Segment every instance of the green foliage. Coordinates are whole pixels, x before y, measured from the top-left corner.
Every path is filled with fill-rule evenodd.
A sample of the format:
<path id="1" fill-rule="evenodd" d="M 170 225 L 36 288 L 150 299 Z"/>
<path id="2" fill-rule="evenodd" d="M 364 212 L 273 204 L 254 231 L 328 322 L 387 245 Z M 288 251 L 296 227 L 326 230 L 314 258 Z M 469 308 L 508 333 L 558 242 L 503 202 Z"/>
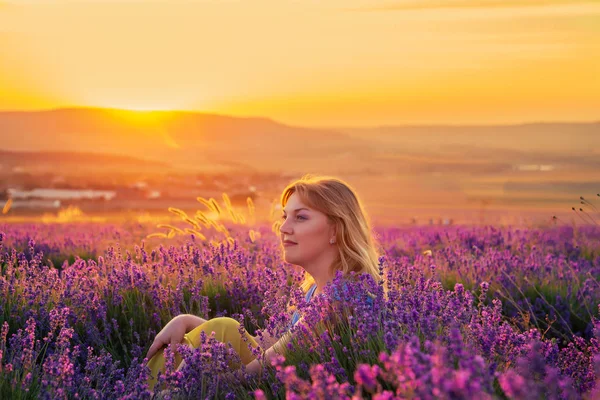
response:
<path id="1" fill-rule="evenodd" d="M 0 399 L 23 400 L 33 400 L 38 398 L 39 388 L 37 388 L 32 384 L 23 388 L 22 379 L 20 379 L 13 373 L 8 374 L 3 371 L 0 375 Z"/>
<path id="2" fill-rule="evenodd" d="M 55 253 L 45 256 L 44 259 L 46 265 L 56 268 L 58 271 L 62 271 L 64 263 L 66 262 L 70 265 L 74 264 L 76 260 L 80 259 L 87 260 L 93 260 L 97 259 L 97 255 L 95 252 L 85 251 L 83 250 L 74 254 L 65 254 L 61 253 L 57 254 Z"/>
<path id="3" fill-rule="evenodd" d="M 241 310 L 236 311 L 235 308 L 227 294 L 227 289 L 224 283 L 208 277 L 204 282 L 202 291 L 202 295 L 207 297 L 210 311 L 207 319 L 214 318 L 218 312 L 226 310 L 231 313 L 240 311 Z"/>
<path id="4" fill-rule="evenodd" d="M 110 292 L 106 299 L 107 311 L 106 323 L 112 323 L 112 326 L 108 327 L 100 327 L 100 332 L 106 331 L 103 329 L 106 328 L 110 333 L 107 339 L 108 343 L 106 350 L 109 351 L 113 358 L 120 361 L 122 365 L 129 367 L 131 360 L 131 344 L 140 342 L 144 345 L 153 340 L 147 335 L 150 324 L 150 317 L 154 311 L 155 306 L 151 297 L 137 288 L 129 288 L 116 294 Z M 132 334 L 136 331 L 140 336 L 139 342 Z M 101 326 L 103 321 L 98 321 Z"/>

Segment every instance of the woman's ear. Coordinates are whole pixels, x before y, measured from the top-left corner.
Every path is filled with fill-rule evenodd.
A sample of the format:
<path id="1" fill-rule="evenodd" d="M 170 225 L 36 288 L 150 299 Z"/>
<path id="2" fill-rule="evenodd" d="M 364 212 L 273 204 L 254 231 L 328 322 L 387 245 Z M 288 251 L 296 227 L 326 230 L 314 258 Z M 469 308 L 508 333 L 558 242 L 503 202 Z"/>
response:
<path id="1" fill-rule="evenodd" d="M 337 231 L 336 227 L 337 226 L 333 223 L 330 224 L 329 233 L 329 238 L 335 238 L 337 237 L 336 232 Z"/>

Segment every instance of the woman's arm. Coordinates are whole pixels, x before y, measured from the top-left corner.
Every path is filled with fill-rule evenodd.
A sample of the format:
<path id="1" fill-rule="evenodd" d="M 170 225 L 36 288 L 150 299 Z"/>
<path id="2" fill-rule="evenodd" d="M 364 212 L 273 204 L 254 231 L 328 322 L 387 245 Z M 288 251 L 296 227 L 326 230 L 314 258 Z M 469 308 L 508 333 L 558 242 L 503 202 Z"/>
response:
<path id="1" fill-rule="evenodd" d="M 202 318 L 196 316 L 192 314 L 184 314 L 180 316 L 184 322 L 186 329 L 186 333 L 190 333 L 189 332 L 205 322 L 206 322 L 206 320 Z"/>
<path id="2" fill-rule="evenodd" d="M 279 354 L 283 355 L 287 345 L 293 337 L 293 335 L 290 331 L 286 331 L 281 338 L 275 341 L 265 352 L 265 358 L 266 362 L 270 364 L 271 360 L 275 358 Z M 246 372 L 253 375 L 258 375 L 262 374 L 262 361 L 257 358 L 252 361 L 246 365 Z M 178 371 L 182 369 L 186 363 L 183 359 L 181 363 L 176 370 Z M 300 324 L 306 326 L 303 322 L 304 318 L 305 317 L 301 317 L 296 323 L 296 325 Z M 270 340 L 275 340 L 275 338 L 269 335 Z"/>
<path id="3" fill-rule="evenodd" d="M 275 358 L 278 355 L 283 355 L 288 344 L 292 340 L 293 336 L 292 331 L 286 331 L 281 338 L 275 341 L 265 352 L 265 361 L 270 365 L 271 360 Z M 263 369 L 262 359 L 257 358 L 246 365 L 246 370 L 248 374 L 258 375 L 262 374 L 262 367 Z M 300 324 L 306 326 L 303 322 L 304 318 L 305 317 L 301 317 L 296 323 L 296 325 Z"/>
<path id="4" fill-rule="evenodd" d="M 291 334 L 289 332 L 284 334 L 281 338 L 265 351 L 265 357 L 266 363 L 270 363 L 273 358 L 279 354 L 283 354 L 285 347 L 289 342 L 291 338 L 290 336 Z M 253 359 L 253 361 L 246 365 L 246 372 L 253 375 L 258 375 L 262 374 L 262 370 L 263 366 L 262 362 L 259 358 Z"/>
<path id="5" fill-rule="evenodd" d="M 278 340 L 265 351 L 265 356 L 268 362 L 278 354 L 283 354 L 285 347 L 291 338 L 290 332 L 288 331 Z M 251 374 L 258 374 L 262 372 L 262 365 L 257 358 L 251 362 L 246 365 L 246 371 Z M 182 359 L 182 361 L 175 371 L 181 370 L 186 364 L 186 361 Z M 268 337 L 272 340 L 276 339 L 269 335 Z M 300 319 L 297 323 L 300 323 Z M 192 346 L 189 347 L 193 348 Z"/>
<path id="6" fill-rule="evenodd" d="M 259 345 L 263 349 L 271 347 L 276 341 L 277 343 L 277 338 L 270 335 L 266 330 L 262 330 L 262 340 L 257 334 L 256 336 L 252 336 L 250 335 Z"/>

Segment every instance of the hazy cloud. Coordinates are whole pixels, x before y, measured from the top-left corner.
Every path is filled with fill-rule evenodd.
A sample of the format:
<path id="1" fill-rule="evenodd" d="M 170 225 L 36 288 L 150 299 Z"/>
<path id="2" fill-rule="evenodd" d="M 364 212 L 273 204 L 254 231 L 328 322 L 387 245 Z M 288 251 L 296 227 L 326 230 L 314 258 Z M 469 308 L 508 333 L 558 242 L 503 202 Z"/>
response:
<path id="1" fill-rule="evenodd" d="M 433 0 L 425 2 L 421 1 L 409 0 L 369 7 L 345 8 L 345 10 L 352 11 L 392 11 L 415 10 L 459 9 L 474 9 L 497 8 L 532 7 L 543 7 L 582 4 L 597 4 L 596 2 L 577 0 L 487 0 L 483 1 L 461 0 Z"/>
<path id="2" fill-rule="evenodd" d="M 137 3 L 141 4 L 154 3 L 164 3 L 164 4 L 176 2 L 178 0 L 7 0 L 3 1 L 0 1 L 0 8 L 3 5 L 15 6 L 26 5 L 36 5 L 59 4 L 103 4 L 112 3 L 116 4 Z M 206 3 L 217 2 L 220 0 L 194 0 L 194 2 L 202 2 Z M 236 2 L 240 0 L 232 0 Z M 180 3 L 184 3 L 181 0 Z"/>
<path id="3" fill-rule="evenodd" d="M 567 193 L 575 195 L 588 195 L 592 193 L 597 193 L 600 189 L 600 181 L 592 181 L 578 182 L 555 181 L 543 182 L 520 182 L 508 181 L 503 185 L 503 189 L 505 192 L 518 193 L 526 192 L 545 193 Z"/>

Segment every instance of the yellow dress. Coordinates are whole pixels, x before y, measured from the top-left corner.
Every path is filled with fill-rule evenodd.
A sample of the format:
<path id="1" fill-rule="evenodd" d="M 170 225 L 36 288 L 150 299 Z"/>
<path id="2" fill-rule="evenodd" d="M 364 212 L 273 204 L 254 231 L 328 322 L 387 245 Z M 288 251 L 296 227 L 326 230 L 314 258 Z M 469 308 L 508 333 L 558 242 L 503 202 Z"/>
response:
<path id="1" fill-rule="evenodd" d="M 209 320 L 193 329 L 193 330 L 184 335 L 183 344 L 196 348 L 200 345 L 200 334 L 203 330 L 208 337 L 214 330 L 215 334 L 215 339 L 223 343 L 230 342 L 232 346 L 239 355 L 242 362 L 246 365 L 256 358 L 252 353 L 248 345 L 251 344 L 254 348 L 258 347 L 258 343 L 254 339 L 248 332 L 243 332 L 249 342 L 243 340 L 238 330 L 239 322 L 234 319 L 227 317 L 218 317 Z M 164 351 L 165 347 L 160 350 L 149 360 L 147 364 L 151 371 L 148 381 L 150 390 L 152 391 L 157 381 L 157 376 L 159 371 L 165 372 L 165 362 Z M 182 360 L 181 356 L 175 352 L 175 369 L 179 366 Z M 242 367 L 239 365 L 229 365 L 233 370 Z"/>

